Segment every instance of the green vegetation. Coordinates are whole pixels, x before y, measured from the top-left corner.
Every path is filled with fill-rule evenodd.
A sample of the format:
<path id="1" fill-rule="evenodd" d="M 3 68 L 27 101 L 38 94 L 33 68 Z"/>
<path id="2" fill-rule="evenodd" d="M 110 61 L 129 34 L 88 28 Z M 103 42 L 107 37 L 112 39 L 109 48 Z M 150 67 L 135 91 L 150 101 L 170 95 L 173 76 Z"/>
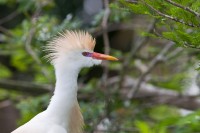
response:
<path id="1" fill-rule="evenodd" d="M 110 54 L 120 58 L 120 62 L 111 62 L 107 65 L 99 66 L 89 69 L 82 70 L 79 78 L 80 90 L 78 95 L 85 121 L 85 132 L 91 133 L 98 129 L 98 125 L 107 118 L 106 133 L 172 133 L 196 133 L 200 132 L 199 92 L 191 94 L 187 93 L 189 88 L 194 84 L 199 91 L 199 71 L 195 70 L 199 68 L 200 30 L 200 0 L 159 0 L 155 1 L 151 0 L 126 0 L 112 1 L 108 6 L 103 2 L 104 8 L 100 6 L 101 10 L 89 15 L 87 14 L 83 5 L 84 1 L 72 0 L 54 0 L 0 0 L 0 101 L 11 100 L 20 111 L 21 117 L 17 122 L 19 126 L 47 107 L 51 94 L 48 90 L 53 88 L 55 80 L 53 67 L 43 58 L 45 54 L 43 47 L 50 39 L 54 35 L 67 29 L 85 30 L 91 33 L 97 40 L 95 51 L 103 51 L 110 48 Z M 105 36 L 109 35 L 109 47 L 105 45 Z M 184 115 L 181 113 L 183 109 L 190 110 L 189 114 Z M 23 87 L 23 82 L 30 83 L 29 87 Z M 11 81 L 17 81 L 17 84 L 11 85 Z M 109 69 L 109 73 L 104 72 L 107 67 Z M 153 92 L 148 90 L 153 88 Z"/>

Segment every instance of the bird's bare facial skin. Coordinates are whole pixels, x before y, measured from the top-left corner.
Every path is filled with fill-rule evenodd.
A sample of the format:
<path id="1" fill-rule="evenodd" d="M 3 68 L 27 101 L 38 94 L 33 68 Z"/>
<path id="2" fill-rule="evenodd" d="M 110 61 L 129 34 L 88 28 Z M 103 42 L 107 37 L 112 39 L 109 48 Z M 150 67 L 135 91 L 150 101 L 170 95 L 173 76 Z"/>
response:
<path id="1" fill-rule="evenodd" d="M 92 53 L 88 52 L 82 52 L 82 55 L 86 57 L 92 57 Z"/>
<path id="2" fill-rule="evenodd" d="M 93 59 L 102 60 L 106 60 L 117 61 L 118 59 L 112 56 L 98 53 L 94 52 L 90 53 L 92 52 L 83 52 L 82 55 L 86 57 L 92 57 Z"/>

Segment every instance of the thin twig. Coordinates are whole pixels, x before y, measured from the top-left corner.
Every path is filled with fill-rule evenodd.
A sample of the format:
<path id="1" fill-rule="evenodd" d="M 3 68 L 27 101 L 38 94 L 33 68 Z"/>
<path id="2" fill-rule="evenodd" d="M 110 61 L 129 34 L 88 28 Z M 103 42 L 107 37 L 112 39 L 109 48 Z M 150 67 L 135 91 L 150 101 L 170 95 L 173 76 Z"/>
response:
<path id="1" fill-rule="evenodd" d="M 125 1 L 129 3 L 133 3 L 137 4 L 138 2 L 138 0 L 127 0 Z"/>
<path id="2" fill-rule="evenodd" d="M 109 14 L 110 16 L 109 0 L 103 0 L 104 5 L 105 9 L 103 18 L 102 22 L 101 26 L 102 24 L 103 32 L 103 37 L 104 45 L 105 51 L 104 49 L 105 54 L 108 54 L 109 56 L 110 50 L 109 38 L 107 30 L 108 22 Z M 108 117 L 110 112 L 109 110 L 110 110 L 109 100 L 110 92 L 107 88 L 107 82 L 108 78 L 109 70 L 108 68 L 109 64 L 106 60 L 104 66 L 104 72 L 102 78 L 104 91 L 105 95 L 106 105 L 105 104 L 106 108 L 105 106 L 106 111 L 105 114 L 106 112 L 106 117 Z"/>
<path id="3" fill-rule="evenodd" d="M 2 24 L 7 22 L 15 18 L 19 13 L 16 11 L 13 12 L 5 17 L 0 19 L 0 25 L 2 25 Z"/>
<path id="4" fill-rule="evenodd" d="M 122 131 L 120 132 L 129 132 L 127 133 L 132 132 L 130 133 L 138 132 L 138 129 L 134 128 L 121 128 L 115 127 L 119 129 L 115 130 L 117 129 L 102 130 L 95 130 L 95 132 L 100 133 L 109 133 L 114 132 L 114 133 Z"/>
<path id="5" fill-rule="evenodd" d="M 200 13 L 197 12 L 193 10 L 188 7 L 186 7 L 175 2 L 171 0 L 164 0 L 167 2 L 175 6 L 183 9 L 193 14 L 198 17 L 200 17 Z"/>
<path id="6" fill-rule="evenodd" d="M 36 23 L 37 20 L 36 19 L 38 18 L 40 13 L 42 9 L 42 6 L 39 6 L 36 10 L 32 17 L 31 21 L 32 23 L 32 28 L 31 28 L 29 33 L 25 42 L 25 48 L 27 52 L 33 59 L 38 65 L 43 66 L 41 61 L 35 52 L 32 48 L 31 46 L 32 40 L 34 36 L 36 31 L 36 25 L 35 27 Z M 51 80 L 49 77 L 48 71 L 42 67 L 41 66 L 41 70 L 45 77 L 49 80 Z"/>
<path id="7" fill-rule="evenodd" d="M 143 47 L 144 47 L 147 42 L 149 39 L 148 35 L 147 37 L 139 38 L 136 42 L 132 41 L 131 49 L 129 54 L 127 58 L 126 56 L 126 60 L 123 63 L 123 65 L 121 71 L 121 75 L 120 73 L 121 80 L 119 82 L 119 88 L 121 88 L 124 81 L 124 76 L 125 78 L 128 68 L 128 66 L 133 57 L 136 55 L 137 51 L 138 51 Z M 153 20 L 149 25 L 147 29 L 148 34 L 149 33 L 153 32 L 154 26 L 155 28 L 155 22 L 157 21 Z"/>
<path id="8" fill-rule="evenodd" d="M 107 24 L 107 32 L 111 32 L 121 30 L 125 30 L 134 29 L 140 27 L 142 27 L 141 24 L 131 23 L 109 23 L 111 24 Z M 93 36 L 97 37 L 98 36 L 102 35 L 103 33 L 103 27 L 101 26 L 102 27 L 97 27 L 93 29 L 90 30 L 90 33 L 94 35 Z"/>
<path id="9" fill-rule="evenodd" d="M 0 26 L 0 32 L 5 33 L 3 34 L 10 36 L 8 37 L 13 37 L 12 31 L 11 33 L 8 29 L 7 29 L 4 27 Z"/>
<path id="10" fill-rule="evenodd" d="M 184 49 L 180 47 L 177 48 L 167 55 L 164 59 L 166 61 L 171 59 L 175 57 L 183 51 Z"/>
<path id="11" fill-rule="evenodd" d="M 200 47 L 198 46 L 193 45 L 189 44 L 186 42 L 184 42 L 183 45 L 183 47 L 187 48 L 200 49 Z M 174 41 L 172 40 L 171 40 L 165 37 L 156 31 L 156 29 L 154 29 L 154 33 L 156 36 L 161 38 L 164 39 L 171 41 Z"/>
<path id="12" fill-rule="evenodd" d="M 156 9 L 154 7 L 147 3 L 143 0 L 142 0 L 145 5 L 147 6 L 156 13 L 161 16 L 169 19 L 177 22 L 191 27 L 200 27 L 200 25 L 195 25 L 191 23 L 188 23 L 184 21 L 177 18 L 171 16 L 163 13 Z"/>
<path id="13" fill-rule="evenodd" d="M 98 132 L 99 130 L 98 129 L 98 125 L 106 118 L 105 114 L 103 114 L 99 116 L 97 121 L 94 123 L 93 123 L 92 127 L 93 125 L 91 133 L 101 133 L 103 132 Z"/>
<path id="14" fill-rule="evenodd" d="M 36 31 L 36 19 L 39 15 L 42 9 L 42 8 L 43 7 L 39 6 L 33 15 L 31 19 L 32 26 L 26 40 L 25 45 L 26 50 L 36 62 L 37 64 L 41 64 L 41 62 L 39 58 L 38 58 L 36 53 L 32 50 L 31 45 L 32 40 Z"/>
<path id="15" fill-rule="evenodd" d="M 19 91 L 32 94 L 32 95 L 37 94 L 41 94 L 46 93 L 52 91 L 53 91 L 53 86 L 45 84 L 38 84 L 30 82 L 24 81 L 12 80 L 4 79 L 0 79 L 0 88 L 5 88 L 6 90 L 10 90 Z"/>
<path id="16" fill-rule="evenodd" d="M 152 84 L 143 82 L 141 85 L 141 87 L 136 96 L 135 94 L 131 99 L 142 101 L 146 102 L 144 103 L 155 104 L 162 104 L 171 105 L 180 108 L 182 108 L 190 110 L 198 110 L 200 106 L 199 95 L 199 94 L 191 96 L 189 95 L 182 95 L 180 96 L 179 92 L 172 90 L 167 89 L 169 88 L 163 88 L 153 85 Z M 137 80 L 132 77 L 126 76 L 126 81 L 121 89 L 124 91 L 120 94 L 122 98 L 126 99 L 129 92 L 128 90 L 137 83 L 138 80 Z M 110 86 L 114 86 L 112 85 L 115 84 L 119 82 L 120 78 L 119 76 L 117 76 L 110 78 L 109 81 L 108 80 Z M 125 91 L 126 92 L 125 95 L 121 94 Z"/>
<path id="17" fill-rule="evenodd" d="M 109 1 L 108 0 L 104 0 L 104 4 L 105 8 L 104 14 L 102 22 L 103 34 L 104 45 L 105 51 L 104 49 L 105 54 L 109 54 L 110 52 L 110 48 L 109 39 L 107 31 L 108 20 L 110 13 L 109 5 Z M 104 68 L 105 68 L 104 71 L 104 80 L 103 80 L 106 87 L 106 83 L 108 74 L 108 62 L 106 62 L 106 64 Z"/>
<path id="18" fill-rule="evenodd" d="M 170 90 L 166 88 L 162 88 L 146 83 L 142 83 L 141 89 L 139 91 L 137 95 L 138 96 L 133 97 L 133 99 L 137 100 L 146 100 L 144 101 L 148 103 L 159 104 L 163 104 L 172 105 L 177 107 L 191 110 L 195 110 L 199 109 L 200 105 L 200 103 L 198 99 L 200 95 L 188 96 L 190 95 L 185 95 L 179 96 L 177 92 L 175 91 Z M 51 85 L 45 84 L 38 84 L 30 82 L 24 81 L 20 81 L 4 79 L 0 79 L 0 88 L 2 89 L 15 91 L 23 93 L 27 93 L 31 95 L 40 95 L 46 93 L 52 92 L 53 88 L 55 88 Z M 78 99 L 84 100 L 92 102 L 97 97 L 93 97 L 96 92 L 92 93 L 86 94 L 79 93 L 78 95 Z M 128 89 L 135 84 L 136 80 L 131 77 L 127 77 L 126 81 L 129 81 L 125 83 L 122 89 Z M 113 77 L 108 80 L 108 85 L 111 86 L 119 82 L 120 78 L 119 76 L 115 76 L 117 77 Z M 105 118 L 105 116 L 103 115 L 99 117 L 101 118 Z M 94 130 L 97 128 L 93 128 Z"/>
<path id="19" fill-rule="evenodd" d="M 39 58 L 37 57 L 36 53 L 32 50 L 31 43 L 35 33 L 36 29 L 35 28 L 31 28 L 28 36 L 25 42 L 25 48 L 28 54 L 32 56 L 31 57 L 35 60 L 37 64 L 41 64 L 41 62 Z M 35 25 L 32 26 L 35 27 Z"/>
<path id="20" fill-rule="evenodd" d="M 129 100 L 130 99 L 139 91 L 137 90 L 139 90 L 142 83 L 145 79 L 148 74 L 154 69 L 158 62 L 159 62 L 164 59 L 164 56 L 169 50 L 173 45 L 175 43 L 171 42 L 168 44 L 166 44 L 166 45 L 162 50 L 150 63 L 147 70 L 140 76 L 136 84 L 136 85 L 133 86 L 132 89 L 131 88 L 127 96 Z"/>

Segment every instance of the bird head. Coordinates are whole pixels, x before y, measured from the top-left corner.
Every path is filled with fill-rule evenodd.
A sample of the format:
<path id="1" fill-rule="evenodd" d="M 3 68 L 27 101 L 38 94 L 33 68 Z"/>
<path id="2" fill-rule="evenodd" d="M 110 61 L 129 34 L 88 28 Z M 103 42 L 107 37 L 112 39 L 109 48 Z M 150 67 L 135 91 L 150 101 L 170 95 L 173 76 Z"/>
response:
<path id="1" fill-rule="evenodd" d="M 118 60 L 118 59 L 112 56 L 98 53 L 93 51 L 96 43 L 95 39 L 87 32 L 81 31 L 69 31 L 67 30 L 66 32 L 60 33 L 51 40 L 45 47 L 45 49 L 48 53 L 46 56 L 49 60 L 54 66 L 63 64 L 67 62 L 68 63 L 67 65 L 73 64 L 73 66 L 76 66 L 81 68 L 84 67 L 90 67 L 94 65 L 98 65 L 101 64 L 102 60 L 111 60 L 115 61 Z"/>

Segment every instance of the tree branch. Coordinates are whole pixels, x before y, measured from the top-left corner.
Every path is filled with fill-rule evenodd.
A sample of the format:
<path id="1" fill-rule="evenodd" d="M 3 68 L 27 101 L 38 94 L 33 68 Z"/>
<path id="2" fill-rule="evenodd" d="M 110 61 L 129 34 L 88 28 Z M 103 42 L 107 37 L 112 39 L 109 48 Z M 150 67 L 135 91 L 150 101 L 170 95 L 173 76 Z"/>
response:
<path id="1" fill-rule="evenodd" d="M 121 79 L 119 82 L 119 87 L 120 89 L 124 80 L 124 76 L 125 76 L 128 69 L 128 66 L 133 57 L 136 55 L 137 51 L 139 51 L 147 42 L 149 38 L 150 37 L 141 37 L 143 38 L 139 38 L 136 42 L 132 41 L 131 49 L 129 54 L 127 58 L 124 61 L 122 66 L 121 73 L 120 75 Z M 150 33 L 153 32 L 154 26 L 155 28 L 155 22 L 157 21 L 153 20 L 149 25 L 146 32 Z"/>
<path id="2" fill-rule="evenodd" d="M 104 49 L 105 54 L 109 55 L 110 51 L 109 36 L 108 38 L 107 28 L 107 24 L 110 13 L 109 5 L 109 1 L 108 0 L 104 0 L 105 11 L 104 14 L 102 22 L 101 26 L 102 24 L 103 36 L 104 45 L 105 51 Z M 104 72 L 103 77 L 104 87 L 106 88 L 107 85 L 106 84 L 108 76 L 108 62 L 106 61 L 104 65 Z"/>
<path id="3" fill-rule="evenodd" d="M 200 106 L 199 95 L 193 96 L 184 95 L 180 95 L 178 92 L 164 88 L 159 87 L 146 83 L 142 82 L 144 83 L 141 83 L 141 87 L 138 91 L 136 96 L 135 94 L 133 97 L 130 98 L 133 100 L 139 100 L 139 101 L 143 100 L 145 103 L 150 104 L 165 104 L 173 106 L 190 110 L 198 110 Z M 127 99 L 128 93 L 130 93 L 130 89 L 137 83 L 137 80 L 131 77 L 127 76 L 125 77 L 125 81 L 122 88 L 121 89 L 121 95 L 123 95 L 124 99 Z M 117 76 L 109 79 L 109 85 L 112 86 L 117 83 L 119 82 L 120 78 L 121 77 Z"/>
<path id="4" fill-rule="evenodd" d="M 102 22 L 102 25 L 101 23 L 103 30 L 103 37 L 104 45 L 105 51 L 104 49 L 105 54 L 109 55 L 110 51 L 110 47 L 109 38 L 107 30 L 108 26 L 108 19 L 110 14 L 109 1 L 110 0 L 103 0 L 104 6 L 105 7 L 104 14 Z M 109 109 L 110 109 L 109 102 L 110 104 L 109 99 L 110 91 L 107 90 L 107 83 L 109 71 L 108 66 L 109 66 L 109 62 L 107 61 L 103 62 L 105 63 L 104 66 L 104 70 L 102 78 L 104 91 L 106 102 L 106 108 L 105 106 L 106 112 L 105 111 L 106 117 L 108 117 L 110 112 Z"/>
<path id="5" fill-rule="evenodd" d="M 184 95 L 180 96 L 176 91 L 174 91 L 164 88 L 160 88 L 147 83 L 141 83 L 141 88 L 135 96 L 130 99 L 140 100 L 144 100 L 146 103 L 161 104 L 166 104 L 174 106 L 181 108 L 192 110 L 196 110 L 199 109 L 200 105 L 200 101 L 198 100 L 199 96 L 192 96 Z M 43 84 L 39 84 L 23 81 L 10 80 L 6 80 L 0 79 L 0 88 L 3 89 L 9 90 L 22 92 L 23 93 L 27 93 L 31 95 L 40 95 L 46 93 L 52 92 L 54 87 L 51 85 Z M 119 90 L 121 91 L 120 95 L 126 99 L 127 95 L 127 94 L 133 85 L 135 85 L 137 81 L 131 77 L 126 76 L 122 88 Z M 89 93 L 85 94 L 79 93 L 78 95 L 78 99 L 88 101 L 92 101 L 97 98 L 95 98 L 95 93 Z M 120 78 L 121 77 L 117 76 L 115 77 L 109 78 L 107 82 L 109 86 L 113 86 L 115 84 L 119 82 Z"/>
<path id="6" fill-rule="evenodd" d="M 110 32 L 120 30 L 128 30 L 140 27 L 143 27 L 139 24 L 137 24 L 133 23 L 135 24 L 131 23 L 111 23 L 107 24 L 107 30 L 106 28 L 107 32 Z M 103 27 L 101 26 L 102 27 L 98 27 L 90 30 L 90 33 L 94 36 L 96 37 L 102 35 L 104 31 L 103 32 Z"/>
<path id="7" fill-rule="evenodd" d="M 148 74 L 152 71 L 159 61 L 163 60 L 164 58 L 164 56 L 173 45 L 173 44 L 171 41 L 168 45 L 167 43 L 166 45 L 162 50 L 150 63 L 147 70 L 140 76 L 136 84 L 136 86 L 135 84 L 129 92 L 127 96 L 129 99 L 133 97 L 138 91 L 139 90 L 142 83 L 145 79 Z"/>
<path id="8" fill-rule="evenodd" d="M 161 16 L 169 19 L 177 22 L 191 27 L 200 27 L 200 25 L 198 25 L 198 26 L 191 23 L 188 23 L 184 21 L 177 18 L 171 16 L 163 13 L 156 9 L 152 6 L 147 3 L 143 0 L 142 0 L 145 5 L 148 6 L 148 7 L 159 15 Z"/>
<path id="9" fill-rule="evenodd" d="M 42 84 L 38 84 L 24 81 L 11 80 L 5 79 L 7 80 L 0 79 L 0 88 L 5 88 L 3 89 L 10 90 L 19 91 L 32 94 L 32 95 L 37 94 L 41 94 L 49 92 L 53 90 L 53 86 L 49 85 Z"/>
<path id="10" fill-rule="evenodd" d="M 13 35 L 9 30 L 4 27 L 0 26 L 0 32 L 5 33 L 3 34 L 10 36 L 8 37 L 13 37 Z"/>
<path id="11" fill-rule="evenodd" d="M 15 10 L 15 11 L 5 17 L 0 19 L 0 25 L 2 25 L 2 24 L 7 22 L 11 20 L 16 17 L 19 13 Z"/>
<path id="12" fill-rule="evenodd" d="M 198 47 L 194 45 L 189 44 L 186 42 L 185 41 L 183 45 L 186 49 L 187 48 L 200 49 L 200 47 Z M 163 39 L 169 40 L 170 41 L 174 41 L 172 40 L 171 40 L 163 36 L 156 31 L 156 29 L 154 29 L 154 34 L 159 37 Z"/>
<path id="13" fill-rule="evenodd" d="M 183 6 L 171 0 L 164 0 L 167 2 L 175 6 L 185 10 L 193 14 L 198 17 L 200 17 L 200 14 L 197 12 L 193 10 L 188 7 Z"/>
<path id="14" fill-rule="evenodd" d="M 44 68 L 41 61 L 33 49 L 32 50 L 31 44 L 35 34 L 36 30 L 36 21 L 37 23 L 36 17 L 37 19 L 42 9 L 42 7 L 45 5 L 42 5 L 38 7 L 33 15 L 31 19 L 32 26 L 28 35 L 27 36 L 25 43 L 25 49 L 27 52 L 37 64 L 41 66 L 41 71 L 48 80 L 52 80 L 49 78 L 48 71 L 45 69 Z"/>

